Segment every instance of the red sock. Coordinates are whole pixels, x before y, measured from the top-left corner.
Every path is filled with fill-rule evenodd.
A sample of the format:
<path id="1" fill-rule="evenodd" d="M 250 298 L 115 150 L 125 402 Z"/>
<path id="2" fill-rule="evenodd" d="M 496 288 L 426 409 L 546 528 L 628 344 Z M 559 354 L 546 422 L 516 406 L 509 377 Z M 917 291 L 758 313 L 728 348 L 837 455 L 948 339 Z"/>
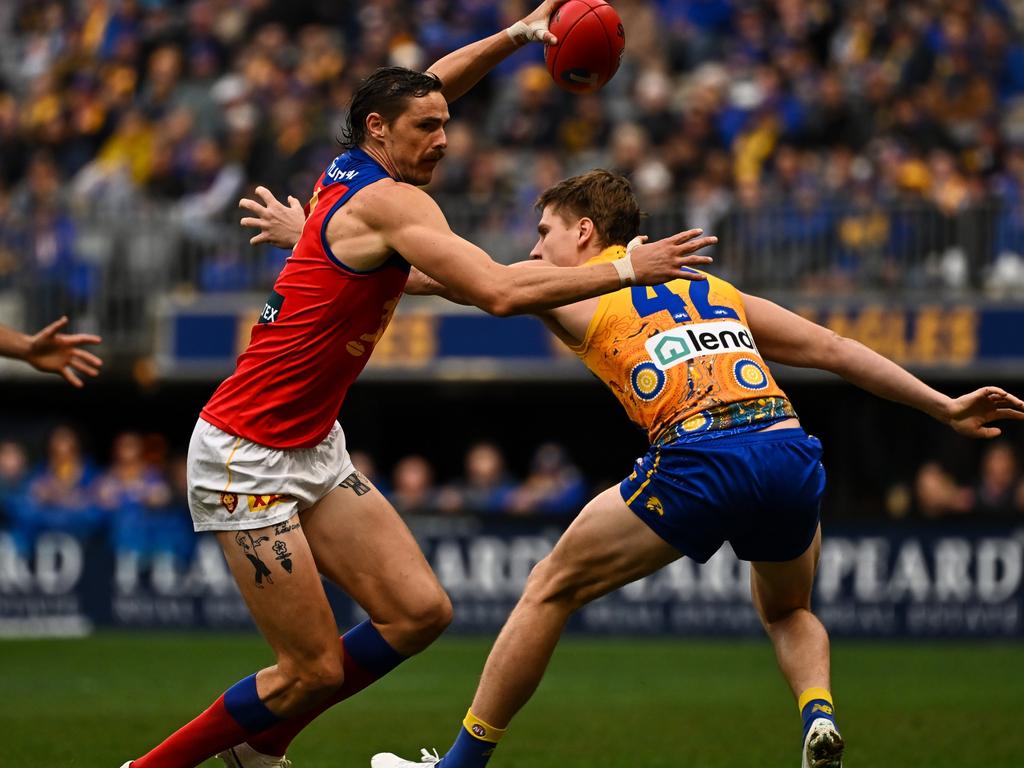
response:
<path id="1" fill-rule="evenodd" d="M 286 753 L 288 746 L 301 731 L 318 716 L 334 705 L 356 694 L 377 680 L 381 675 L 374 674 L 356 663 L 350 654 L 346 652 L 344 636 L 341 640 L 343 659 L 344 682 L 336 694 L 328 700 L 306 713 L 291 719 L 283 720 L 270 728 L 256 735 L 244 739 L 253 749 L 265 755 L 282 756 Z"/>
<path id="2" fill-rule="evenodd" d="M 144 756 L 133 761 L 130 768 L 192 768 L 210 757 L 243 741 L 249 736 L 249 732 L 237 723 L 225 709 L 223 694 L 208 709 L 170 736 L 158 746 Z"/>
<path id="3" fill-rule="evenodd" d="M 148 753 L 132 762 L 132 768 L 193 768 L 214 755 L 246 740 L 280 722 L 279 718 L 269 710 L 259 697 L 256 685 L 256 675 L 254 674 L 237 683 L 222 695 L 204 712 L 174 733 Z"/>

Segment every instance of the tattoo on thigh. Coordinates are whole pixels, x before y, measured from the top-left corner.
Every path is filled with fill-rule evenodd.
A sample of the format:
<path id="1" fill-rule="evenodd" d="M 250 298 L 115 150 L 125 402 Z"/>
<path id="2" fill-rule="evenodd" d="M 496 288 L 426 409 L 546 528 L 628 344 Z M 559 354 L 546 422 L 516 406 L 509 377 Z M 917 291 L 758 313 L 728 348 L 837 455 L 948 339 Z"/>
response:
<path id="1" fill-rule="evenodd" d="M 285 522 L 279 523 L 274 526 L 274 536 L 281 536 L 286 534 L 301 527 L 298 522 L 289 524 L 286 520 Z"/>
<path id="2" fill-rule="evenodd" d="M 371 486 L 368 480 L 357 469 L 340 483 L 340 487 L 350 488 L 359 496 L 365 495 L 371 490 Z"/>
<path id="3" fill-rule="evenodd" d="M 278 539 L 273 543 L 272 548 L 275 553 L 276 558 L 287 573 L 291 574 L 293 566 L 290 553 L 288 552 L 287 545 L 284 541 Z"/>
<path id="4" fill-rule="evenodd" d="M 249 531 L 240 531 L 236 533 L 235 540 L 255 569 L 255 585 L 262 590 L 264 579 L 269 584 L 273 584 L 273 578 L 270 570 L 260 557 L 257 550 L 263 542 L 269 541 L 269 536 L 260 536 L 255 539 Z"/>

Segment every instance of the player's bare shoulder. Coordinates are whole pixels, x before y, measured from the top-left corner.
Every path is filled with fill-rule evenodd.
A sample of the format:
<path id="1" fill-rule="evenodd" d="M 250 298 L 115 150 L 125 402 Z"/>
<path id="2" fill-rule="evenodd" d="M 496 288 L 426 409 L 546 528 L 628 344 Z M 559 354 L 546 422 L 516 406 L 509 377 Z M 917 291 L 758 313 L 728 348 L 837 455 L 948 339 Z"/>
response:
<path id="1" fill-rule="evenodd" d="M 370 228 L 391 251 L 399 253 L 410 263 L 432 275 L 431 265 L 437 266 L 437 260 L 450 260 L 460 243 L 465 243 L 453 233 L 440 207 L 424 190 L 404 182 L 388 180 L 380 184 L 375 184 L 371 194 L 361 199 L 358 214 L 365 225 Z"/>
<path id="2" fill-rule="evenodd" d="M 408 183 L 391 179 L 386 179 L 364 190 L 369 193 L 363 197 L 359 211 L 365 222 L 374 229 L 386 233 L 395 231 L 411 224 L 441 221 L 446 223 L 444 216 L 436 202 L 422 189 Z"/>
<path id="3" fill-rule="evenodd" d="M 426 198 L 426 194 L 407 184 L 384 178 L 364 188 L 336 212 L 328 222 L 326 235 L 335 253 L 346 253 L 346 264 L 359 271 L 367 271 L 379 267 L 394 251 L 388 244 L 387 228 L 382 224 L 401 214 L 403 207 L 395 201 L 405 199 L 404 188 L 415 190 Z"/>

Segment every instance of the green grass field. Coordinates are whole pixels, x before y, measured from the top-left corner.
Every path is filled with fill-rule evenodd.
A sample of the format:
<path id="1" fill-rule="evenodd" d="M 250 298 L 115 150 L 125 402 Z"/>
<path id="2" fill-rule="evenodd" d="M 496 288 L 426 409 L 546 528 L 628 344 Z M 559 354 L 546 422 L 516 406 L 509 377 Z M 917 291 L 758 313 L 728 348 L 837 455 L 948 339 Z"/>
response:
<path id="1" fill-rule="evenodd" d="M 799 719 L 766 643 L 618 640 L 568 640 L 563 643 L 539 692 L 514 724 L 491 765 L 495 768 L 678 768 L 798 767 Z M 228 685 L 268 661 L 268 650 L 259 638 L 243 635 L 105 635 L 83 640 L 0 642 L 0 766 L 115 767 L 145 750 L 204 707 Z M 1014 645 L 946 644 L 942 645 L 839 643 L 834 649 L 834 683 L 839 717 L 848 745 L 847 768 L 1020 768 L 1023 764 L 1024 646 Z M 350 768 L 366 766 L 372 752 L 387 750 L 413 756 L 423 744 L 446 749 L 467 709 L 490 639 L 448 639 L 399 669 L 395 674 L 321 718 L 289 750 L 296 768 Z"/>

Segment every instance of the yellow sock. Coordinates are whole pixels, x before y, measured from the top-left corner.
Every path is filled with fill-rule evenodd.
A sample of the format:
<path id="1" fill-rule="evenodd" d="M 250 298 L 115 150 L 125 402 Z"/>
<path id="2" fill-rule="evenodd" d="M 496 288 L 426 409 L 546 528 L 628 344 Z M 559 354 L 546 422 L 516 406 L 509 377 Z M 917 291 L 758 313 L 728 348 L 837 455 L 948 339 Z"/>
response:
<path id="1" fill-rule="evenodd" d="M 805 706 L 812 701 L 816 700 L 826 702 L 831 708 L 833 703 L 832 697 L 830 691 L 824 688 L 818 687 L 813 687 L 806 690 L 799 696 L 798 703 L 798 709 L 802 712 Z M 831 709 L 826 712 L 831 715 Z"/>
<path id="2" fill-rule="evenodd" d="M 824 718 L 834 722 L 834 706 L 830 691 L 820 687 L 813 687 L 804 691 L 798 698 L 798 707 L 803 721 L 805 737 L 813 721 Z"/>
<path id="3" fill-rule="evenodd" d="M 468 710 L 463 722 L 465 729 L 473 735 L 476 739 L 493 743 L 497 743 L 506 733 L 508 729 L 500 729 L 487 723 Z"/>
<path id="4" fill-rule="evenodd" d="M 455 742 L 442 761 L 442 765 L 448 768 L 484 768 L 492 755 L 501 737 L 505 734 L 507 729 L 498 729 L 475 716 L 470 709 L 467 713 Z"/>

